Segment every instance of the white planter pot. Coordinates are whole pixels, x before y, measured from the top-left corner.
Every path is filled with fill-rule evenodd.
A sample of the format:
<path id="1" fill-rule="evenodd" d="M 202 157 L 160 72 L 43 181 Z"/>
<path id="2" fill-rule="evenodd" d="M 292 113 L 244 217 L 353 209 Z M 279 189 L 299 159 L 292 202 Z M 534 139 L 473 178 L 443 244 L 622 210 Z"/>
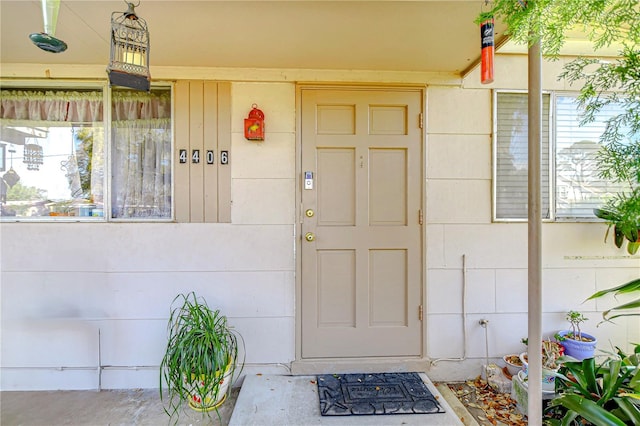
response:
<path id="1" fill-rule="evenodd" d="M 202 383 L 202 379 L 196 380 L 192 377 L 189 384 L 185 377 L 185 386 L 188 387 L 190 394 L 189 407 L 197 411 L 208 411 L 216 409 L 223 403 L 226 398 L 227 392 L 231 381 L 232 369 L 232 363 L 228 364 L 223 376 L 220 379 L 219 384 L 216 390 L 207 394 L 203 398 L 201 389 Z M 221 375 L 219 372 L 215 375 L 218 377 Z"/>
<path id="2" fill-rule="evenodd" d="M 549 369 L 542 366 L 542 375 L 541 379 L 542 383 L 542 390 L 545 392 L 554 392 L 555 388 L 555 380 L 557 369 Z M 526 378 L 528 375 L 528 363 L 526 358 L 527 352 L 520 353 L 520 358 L 523 364 L 521 377 Z"/>
<path id="3" fill-rule="evenodd" d="M 519 358 L 518 354 L 510 354 L 503 356 L 503 361 L 505 362 L 507 370 L 511 376 L 517 375 L 519 371 L 522 370 L 522 362 L 517 363 L 510 362 L 509 358 L 514 357 Z"/>

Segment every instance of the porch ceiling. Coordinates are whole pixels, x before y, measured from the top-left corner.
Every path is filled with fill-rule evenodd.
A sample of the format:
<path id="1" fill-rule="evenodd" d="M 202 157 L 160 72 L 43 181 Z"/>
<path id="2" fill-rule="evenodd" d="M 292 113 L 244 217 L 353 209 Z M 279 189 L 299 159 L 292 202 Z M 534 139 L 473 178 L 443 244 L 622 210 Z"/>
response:
<path id="1" fill-rule="evenodd" d="M 279 68 L 379 70 L 461 73 L 475 63 L 480 55 L 479 29 L 473 22 L 485 1 L 441 1 L 428 0 L 408 1 L 193 1 L 141 0 L 136 12 L 148 22 L 151 43 L 150 60 L 152 70 L 156 66 Z M 90 1 L 70 0 L 61 2 L 56 35 L 68 44 L 68 51 L 58 54 L 43 52 L 30 42 L 28 34 L 44 30 L 40 1 L 14 0 L 0 0 L 0 63 L 95 64 L 107 65 L 109 56 L 110 15 L 114 11 L 126 11 L 125 1 Z M 497 24 L 496 33 L 499 40 L 504 27 Z"/>

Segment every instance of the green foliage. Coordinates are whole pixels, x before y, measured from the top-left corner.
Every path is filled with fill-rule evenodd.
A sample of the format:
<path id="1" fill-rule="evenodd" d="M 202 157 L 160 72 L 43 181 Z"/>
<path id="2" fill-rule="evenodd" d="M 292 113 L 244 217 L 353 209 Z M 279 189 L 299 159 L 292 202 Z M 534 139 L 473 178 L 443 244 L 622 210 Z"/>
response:
<path id="1" fill-rule="evenodd" d="M 627 355 L 619 349 L 616 354 L 608 358 L 600 364 L 596 364 L 595 358 L 587 358 L 580 362 L 570 361 L 565 361 L 559 370 L 555 380 L 557 397 L 553 399 L 545 411 L 545 424 L 566 426 L 579 425 L 618 425 L 623 426 L 640 424 L 640 370 L 638 366 L 640 347 L 637 345 L 633 354 Z"/>
<path id="2" fill-rule="evenodd" d="M 194 391 L 200 401 L 216 401 L 221 391 L 221 378 L 230 368 L 232 382 L 240 373 L 241 369 L 237 371 L 239 346 L 237 342 L 242 341 L 241 336 L 229 326 L 226 316 L 222 315 L 219 310 L 211 310 L 203 299 L 192 292 L 186 295 L 180 294 L 174 299 L 168 324 L 168 343 L 160 368 L 160 397 L 164 405 L 165 412 L 177 423 L 182 404 L 190 400 Z M 199 385 L 193 386 L 194 379 L 200 381 Z M 166 389 L 166 395 L 162 392 Z"/>
<path id="3" fill-rule="evenodd" d="M 640 296 L 640 277 L 615 287 L 596 292 L 587 299 L 588 300 L 599 298 L 609 294 L 617 295 L 628 294 L 635 294 Z M 630 302 L 621 304 L 603 312 L 603 317 L 605 321 L 609 321 L 615 318 L 625 316 L 638 316 L 640 313 L 634 312 L 628 313 L 628 310 L 640 308 L 640 297 Z M 624 314 L 619 312 L 624 311 Z M 612 313 L 616 313 L 613 316 Z"/>
<path id="4" fill-rule="evenodd" d="M 6 201 L 10 203 L 10 205 L 2 205 L 3 214 L 24 216 L 31 215 L 30 211 L 33 209 L 45 209 L 45 206 L 47 191 L 36 187 L 23 185 L 18 181 L 13 187 L 9 187 L 4 182 L 0 182 L 6 189 L 6 198 L 2 202 Z"/>
<path id="5" fill-rule="evenodd" d="M 569 311 L 566 315 L 565 319 L 570 323 L 571 332 L 564 336 L 568 338 L 572 338 L 575 340 L 582 340 L 582 336 L 580 326 L 580 324 L 588 319 L 581 313 L 577 311 Z"/>
<path id="6" fill-rule="evenodd" d="M 543 53 L 552 58 L 557 58 L 569 32 L 577 30 L 583 32 L 593 44 L 595 50 L 614 44 L 620 47 L 619 57 L 603 61 L 593 58 L 578 58 L 568 63 L 560 77 L 570 84 L 581 84 L 579 104 L 583 111 L 582 124 L 591 123 L 605 106 L 616 104 L 624 111 L 608 120 L 605 131 L 600 141 L 603 147 L 597 156 L 599 176 L 623 184 L 624 188 L 610 198 L 602 208 L 594 211 L 596 216 L 606 221 L 614 231 L 616 246 L 620 248 L 627 240 L 627 251 L 633 255 L 639 248 L 640 214 L 640 3 L 636 0 L 495 0 L 490 14 L 507 25 L 506 34 L 514 41 L 527 45 L 540 42 Z M 628 356 L 619 351 L 617 356 L 608 358 L 600 364 L 595 364 L 595 358 L 588 358 L 580 362 L 566 361 L 560 369 L 556 382 L 556 392 L 560 393 L 546 409 L 545 423 L 552 425 L 640 425 L 640 374 L 638 368 L 638 356 L 640 347 L 636 345 L 635 354 Z M 589 299 L 600 297 L 606 294 L 640 293 L 640 278 L 593 295 Z M 640 307 L 639 299 L 615 307 L 603 313 L 605 320 L 628 315 L 639 315 L 626 310 Z M 477 23 L 485 17 L 479 15 Z"/>
<path id="7" fill-rule="evenodd" d="M 566 35 L 573 30 L 582 30 L 594 44 L 595 49 L 599 49 L 617 41 L 625 41 L 630 47 L 640 41 L 640 7 L 637 0 L 494 0 L 492 9 L 484 14 L 490 14 L 507 25 L 506 34 L 512 39 L 522 44 L 529 45 L 539 40 L 546 55 L 557 56 L 566 39 Z M 483 13 L 475 21 L 479 22 L 484 18 Z"/>
<path id="8" fill-rule="evenodd" d="M 600 141 L 603 146 L 597 156 L 598 171 L 601 178 L 625 184 L 620 193 L 615 194 L 599 209 L 594 210 L 594 214 L 609 224 L 605 239 L 613 227 L 615 245 L 620 249 L 626 240 L 628 254 L 635 255 L 640 247 L 639 235 L 640 229 L 640 3 L 636 0 L 496 0 L 492 9 L 478 17 L 478 22 L 488 13 L 507 24 L 507 33 L 513 40 L 527 45 L 540 41 L 544 53 L 552 57 L 557 57 L 568 33 L 575 30 L 584 32 L 596 50 L 614 43 L 621 48 L 619 57 L 605 61 L 595 58 L 580 57 L 566 64 L 560 78 L 566 80 L 570 85 L 581 84 L 578 102 L 583 112 L 581 124 L 591 123 L 605 106 L 616 104 L 622 107 L 623 112 L 609 119 Z"/>
<path id="9" fill-rule="evenodd" d="M 45 190 L 30 186 L 25 186 L 18 182 L 12 187 L 7 190 L 7 201 L 38 201 L 46 199 L 46 190 Z"/>
<path id="10" fill-rule="evenodd" d="M 90 199 L 91 195 L 91 186 L 92 162 L 94 143 L 94 137 L 92 129 L 88 128 L 82 128 L 77 132 L 75 136 L 80 143 L 79 147 L 77 148 L 76 153 L 82 193 L 81 197 L 85 199 Z"/>
<path id="11" fill-rule="evenodd" d="M 621 248 L 627 239 L 627 252 L 631 255 L 635 255 L 640 247 L 640 187 L 634 190 L 631 194 L 621 193 L 616 194 L 608 201 L 606 205 L 599 209 L 594 209 L 594 213 L 597 217 L 606 221 L 609 225 L 605 236 L 605 243 L 612 227 L 614 232 L 614 243 L 616 247 Z"/>
<path id="12" fill-rule="evenodd" d="M 625 47 L 617 60 L 603 62 L 593 58 L 579 58 L 567 64 L 561 76 L 571 84 L 579 82 L 583 85 L 577 102 L 584 111 L 581 123 L 585 124 L 595 121 L 597 113 L 608 105 L 619 105 L 623 112 L 609 119 L 604 132 L 600 139 L 602 146 L 596 158 L 600 178 L 623 184 L 623 189 L 610 197 L 602 208 L 594 210 L 594 214 L 608 223 L 609 227 L 605 236 L 605 242 L 610 230 L 614 230 L 614 243 L 620 249 L 627 240 L 627 253 L 634 255 L 640 247 L 639 235 L 640 227 L 640 54 L 637 43 L 635 48 Z"/>
<path id="13" fill-rule="evenodd" d="M 605 106 L 616 104 L 622 107 L 623 112 L 609 119 L 600 141 L 603 147 L 597 156 L 598 171 L 601 178 L 624 184 L 622 191 L 612 195 L 602 208 L 594 210 L 596 216 L 605 220 L 614 231 L 616 246 L 621 248 L 626 240 L 628 253 L 634 255 L 640 247 L 638 234 L 640 230 L 640 1 L 631 0 L 496 0 L 491 11 L 487 12 L 507 25 L 506 33 L 515 41 L 527 45 L 540 41 L 543 52 L 550 57 L 557 58 L 568 34 L 575 30 L 583 32 L 593 44 L 595 50 L 615 44 L 620 48 L 619 56 L 605 61 L 592 57 L 588 58 L 580 57 L 566 64 L 560 78 L 566 80 L 570 85 L 581 84 L 578 102 L 583 112 L 581 124 L 591 123 Z M 483 18 L 483 13 L 476 21 Z"/>

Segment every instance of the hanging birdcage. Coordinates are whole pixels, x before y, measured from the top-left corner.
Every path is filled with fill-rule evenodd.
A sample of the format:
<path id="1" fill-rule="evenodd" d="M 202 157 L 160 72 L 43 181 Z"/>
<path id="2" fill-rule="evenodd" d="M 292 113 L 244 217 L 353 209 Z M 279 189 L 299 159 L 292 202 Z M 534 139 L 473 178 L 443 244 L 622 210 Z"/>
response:
<path id="1" fill-rule="evenodd" d="M 107 68 L 110 84 L 146 91 L 150 91 L 149 52 L 149 34 L 146 21 L 135 14 L 133 3 L 127 3 L 129 9 L 125 12 L 113 12 L 111 16 L 111 38 L 110 61 Z"/>

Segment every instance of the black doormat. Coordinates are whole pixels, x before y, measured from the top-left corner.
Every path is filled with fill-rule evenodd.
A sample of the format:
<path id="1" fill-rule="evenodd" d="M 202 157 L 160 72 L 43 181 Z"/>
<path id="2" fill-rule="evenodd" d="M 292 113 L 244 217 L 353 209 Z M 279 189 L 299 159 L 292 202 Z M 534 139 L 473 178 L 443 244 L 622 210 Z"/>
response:
<path id="1" fill-rule="evenodd" d="M 320 411 L 323 416 L 372 415 L 395 414 L 421 414 L 444 413 L 445 411 L 438 403 L 417 372 L 407 373 L 351 374 L 330 374 L 317 376 L 317 382 L 320 405 Z"/>

